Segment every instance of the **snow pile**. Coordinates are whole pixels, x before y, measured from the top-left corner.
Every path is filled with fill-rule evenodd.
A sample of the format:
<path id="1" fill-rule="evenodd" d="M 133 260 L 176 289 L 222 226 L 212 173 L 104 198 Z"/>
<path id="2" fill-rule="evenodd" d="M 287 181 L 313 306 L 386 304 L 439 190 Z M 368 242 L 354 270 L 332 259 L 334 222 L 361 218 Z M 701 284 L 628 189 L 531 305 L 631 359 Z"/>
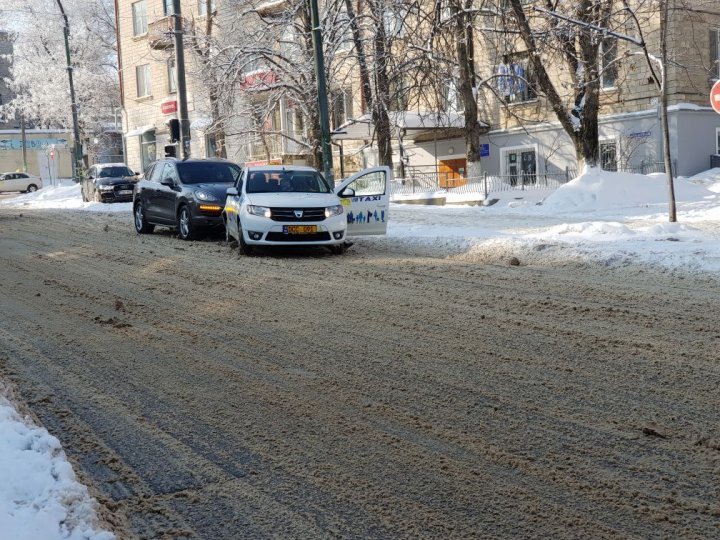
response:
<path id="1" fill-rule="evenodd" d="M 16 207 L 27 207 L 35 209 L 74 209 L 98 212 L 131 212 L 132 203 L 111 203 L 83 202 L 80 185 L 71 181 L 66 181 L 55 187 L 46 187 L 34 192 L 21 195 L 10 199 L 0 200 L 0 205 Z"/>
<path id="2" fill-rule="evenodd" d="M 554 212 L 592 212 L 616 208 L 645 207 L 650 205 L 667 204 L 667 187 L 665 175 L 643 175 L 627 173 L 610 173 L 597 168 L 593 168 L 566 184 L 560 187 L 543 202 L 544 210 Z M 706 188 L 681 177 L 674 182 L 676 201 L 697 201 L 714 194 Z"/>
<path id="3" fill-rule="evenodd" d="M 44 429 L 25 422 L 6 398 L 0 394 L 0 537 L 16 540 L 51 540 L 56 539 L 85 540 L 112 540 L 116 537 L 110 532 L 98 530 L 96 511 L 97 502 L 89 496 L 87 488 L 76 481 L 75 475 L 63 452 L 59 441 Z"/>
<path id="4" fill-rule="evenodd" d="M 720 193 L 720 168 L 714 168 L 685 179 L 687 182 L 705 187 L 710 191 L 717 193 Z"/>

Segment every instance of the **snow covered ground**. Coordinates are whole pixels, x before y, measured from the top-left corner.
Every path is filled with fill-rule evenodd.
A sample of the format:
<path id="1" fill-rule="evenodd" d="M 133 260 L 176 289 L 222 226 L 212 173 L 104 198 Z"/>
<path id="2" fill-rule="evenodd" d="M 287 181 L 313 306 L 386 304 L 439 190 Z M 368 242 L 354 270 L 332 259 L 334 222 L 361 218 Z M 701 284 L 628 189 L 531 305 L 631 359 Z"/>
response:
<path id="1" fill-rule="evenodd" d="M 667 189 L 664 174 L 645 176 L 592 170 L 556 190 L 535 190 L 508 192 L 492 195 L 500 200 L 492 206 L 449 205 L 445 206 L 392 205 L 387 237 L 400 242 L 454 250 L 470 260 L 482 261 L 488 253 L 512 254 L 526 263 L 576 260 L 609 265 L 647 264 L 663 268 L 675 268 L 690 272 L 720 273 L 720 168 L 689 178 L 680 178 L 675 181 L 678 223 L 668 223 Z M 6 538 L 21 539 L 89 538 L 105 540 L 114 536 L 95 528 L 94 503 L 83 486 L 78 484 L 57 439 L 19 415 L 0 391 L 0 530 Z M 65 209 L 71 211 L 120 212 L 131 213 L 131 203 L 109 204 L 81 202 L 79 185 L 67 183 L 0 201 L 0 206 L 34 209 Z"/>

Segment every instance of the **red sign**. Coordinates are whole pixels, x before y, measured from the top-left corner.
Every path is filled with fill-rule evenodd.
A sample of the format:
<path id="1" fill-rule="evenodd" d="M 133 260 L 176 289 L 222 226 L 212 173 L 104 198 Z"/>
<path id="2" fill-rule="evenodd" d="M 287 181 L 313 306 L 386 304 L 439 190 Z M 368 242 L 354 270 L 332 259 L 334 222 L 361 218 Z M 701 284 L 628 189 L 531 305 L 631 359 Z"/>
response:
<path id="1" fill-rule="evenodd" d="M 161 112 L 164 114 L 171 114 L 177 112 L 177 101 L 175 100 L 171 100 L 173 101 L 168 101 L 161 103 Z"/>
<path id="2" fill-rule="evenodd" d="M 720 114 L 720 80 L 714 84 L 712 89 L 710 93 L 710 98 L 711 104 L 713 108 L 716 112 Z"/>

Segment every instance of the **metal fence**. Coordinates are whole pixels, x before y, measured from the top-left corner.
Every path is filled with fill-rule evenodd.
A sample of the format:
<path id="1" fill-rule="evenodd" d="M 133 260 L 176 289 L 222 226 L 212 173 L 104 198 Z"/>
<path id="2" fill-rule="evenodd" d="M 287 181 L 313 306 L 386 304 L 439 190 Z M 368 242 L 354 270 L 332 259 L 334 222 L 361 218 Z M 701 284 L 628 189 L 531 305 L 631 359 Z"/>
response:
<path id="1" fill-rule="evenodd" d="M 554 189 L 568 182 L 577 176 L 576 170 L 568 168 L 563 172 L 554 173 L 507 175 L 485 175 L 478 177 L 467 178 L 459 177 L 456 173 L 440 172 L 420 167 L 409 167 L 405 169 L 406 177 L 402 179 L 396 179 L 392 184 L 391 194 L 405 197 L 415 195 L 425 197 L 429 194 L 477 194 L 477 200 L 483 200 L 493 193 L 542 189 Z M 664 162 L 643 162 L 637 164 L 624 166 L 617 168 L 612 172 L 625 172 L 638 174 L 665 173 Z M 672 162 L 674 172 L 676 169 L 676 162 Z"/>

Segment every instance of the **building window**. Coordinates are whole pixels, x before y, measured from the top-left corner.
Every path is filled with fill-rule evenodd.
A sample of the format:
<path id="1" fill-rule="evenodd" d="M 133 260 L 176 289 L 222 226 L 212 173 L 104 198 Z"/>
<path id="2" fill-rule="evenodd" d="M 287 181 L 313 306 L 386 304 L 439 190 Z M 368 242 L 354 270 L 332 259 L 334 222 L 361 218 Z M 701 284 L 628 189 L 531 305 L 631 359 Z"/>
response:
<path id="1" fill-rule="evenodd" d="M 174 11 L 173 6 L 173 0 L 163 0 L 163 12 L 165 16 L 173 15 Z"/>
<path id="2" fill-rule="evenodd" d="M 142 134 L 140 138 L 141 146 L 141 160 L 143 171 L 152 163 L 156 160 L 156 145 L 155 130 L 151 130 Z"/>
<path id="3" fill-rule="evenodd" d="M 458 113 L 464 111 L 464 105 L 461 92 L 460 91 L 460 83 L 458 79 L 454 77 L 447 79 L 443 86 L 442 105 L 442 110 L 445 112 L 451 112 Z"/>
<path id="4" fill-rule="evenodd" d="M 177 90 L 177 74 L 174 57 L 168 58 L 167 65 L 168 89 L 168 93 L 175 93 Z"/>
<path id="5" fill-rule="evenodd" d="M 210 158 L 217 157 L 217 140 L 215 135 L 206 135 L 205 137 L 206 157 Z"/>
<path id="6" fill-rule="evenodd" d="M 616 87 L 618 74 L 617 53 L 617 49 L 618 45 L 617 38 L 611 37 L 605 39 L 601 42 L 600 59 L 600 74 L 601 88 L 608 89 Z"/>
<path id="7" fill-rule="evenodd" d="M 720 30 L 716 29 L 710 31 L 710 64 L 711 78 L 714 80 L 720 79 Z"/>
<path id="8" fill-rule="evenodd" d="M 617 156 L 617 143 L 614 141 L 601 141 L 599 146 L 600 158 L 600 165 L 602 170 L 611 171 L 618 171 Z"/>
<path id="9" fill-rule="evenodd" d="M 198 12 L 199 16 L 206 16 L 208 12 L 208 0 L 198 0 Z M 209 4 L 211 13 L 214 12 L 216 8 L 215 4 L 215 0 L 209 0 Z"/>
<path id="10" fill-rule="evenodd" d="M 136 37 L 147 33 L 148 29 L 148 24 L 146 4 L 146 0 L 140 0 L 132 4 L 133 32 Z"/>
<path id="11" fill-rule="evenodd" d="M 136 67 L 137 97 L 145 97 L 151 95 L 150 76 L 150 64 L 144 64 Z"/>
<path id="12" fill-rule="evenodd" d="M 526 52 L 521 54 L 509 55 L 503 55 L 503 62 L 497 67 L 497 89 L 501 97 L 505 103 L 517 103 L 531 101 L 537 98 L 535 77 Z"/>
<path id="13" fill-rule="evenodd" d="M 332 117 L 334 129 L 336 129 L 341 125 L 353 118 L 353 109 L 352 90 L 348 87 L 333 93 L 332 98 Z"/>
<path id="14" fill-rule="evenodd" d="M 502 165 L 504 174 L 508 179 L 509 184 L 512 186 L 535 184 L 537 171 L 537 153 L 535 148 L 530 147 L 526 148 L 515 148 L 503 149 L 501 153 L 503 157 Z"/>

